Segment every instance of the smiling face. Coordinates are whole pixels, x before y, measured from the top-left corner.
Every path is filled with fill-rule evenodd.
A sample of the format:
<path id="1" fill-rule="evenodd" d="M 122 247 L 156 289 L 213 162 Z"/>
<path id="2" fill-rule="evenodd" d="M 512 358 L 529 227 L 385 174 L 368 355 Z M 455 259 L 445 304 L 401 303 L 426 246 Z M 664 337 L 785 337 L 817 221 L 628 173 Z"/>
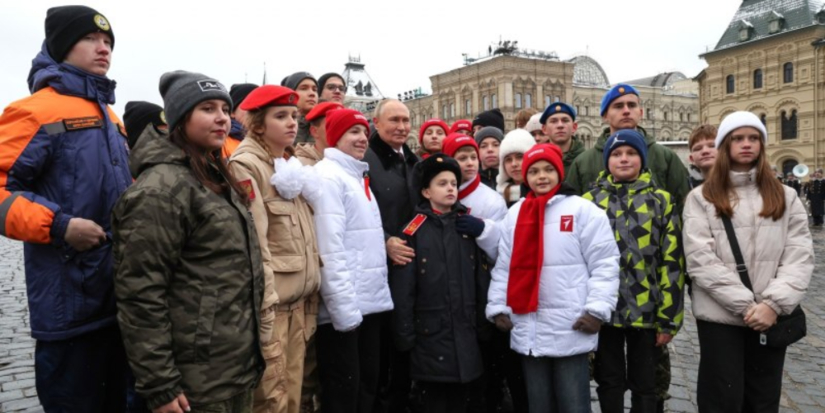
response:
<path id="1" fill-rule="evenodd" d="M 630 182 L 634 181 L 639 177 L 642 165 L 642 159 L 639 153 L 632 146 L 626 145 L 622 145 L 612 151 L 608 159 L 608 170 L 613 176 L 614 182 Z"/>
<path id="2" fill-rule="evenodd" d="M 429 200 L 432 208 L 437 211 L 443 213 L 450 211 L 457 200 L 458 186 L 456 175 L 449 171 L 442 171 L 431 180 L 429 186 L 422 190 L 422 195 Z"/>
<path id="3" fill-rule="evenodd" d="M 759 156 L 762 145 L 762 140 L 760 132 L 756 129 L 751 127 L 741 127 L 731 132 L 729 139 L 731 140 L 730 147 L 730 153 L 731 169 L 735 171 L 744 172 L 749 171 L 755 164 Z"/>
<path id="4" fill-rule="evenodd" d="M 548 193 L 559 184 L 559 174 L 555 167 L 549 162 L 545 160 L 539 160 L 530 165 L 527 171 L 527 184 L 537 197 Z"/>
<path id="5" fill-rule="evenodd" d="M 293 145 L 297 132 L 297 128 L 298 108 L 294 106 L 275 106 L 264 109 L 265 113 L 263 126 L 254 132 L 262 137 L 266 144 L 276 151 L 281 152 L 288 146 Z"/>
<path id="6" fill-rule="evenodd" d="M 231 126 L 229 113 L 230 111 L 230 105 L 225 101 L 218 99 L 212 99 L 200 103 L 193 108 L 191 115 L 184 125 L 184 129 L 187 139 L 195 145 L 206 150 L 211 151 L 222 148 Z"/>
<path id="7" fill-rule="evenodd" d="M 112 57 L 112 43 L 111 38 L 108 34 L 100 32 L 94 32 L 86 35 L 77 42 L 68 53 L 64 61 L 65 62 L 86 72 L 101 76 L 105 76 L 109 69 Z"/>
<path id="8" fill-rule="evenodd" d="M 378 114 L 373 121 L 377 132 L 381 139 L 395 150 L 400 149 L 407 140 L 411 127 L 409 110 L 402 102 L 393 100 L 385 103 Z"/>
<path id="9" fill-rule="evenodd" d="M 348 129 L 336 144 L 336 148 L 358 160 L 363 159 L 368 146 L 368 132 L 367 128 L 360 124 L 357 124 Z"/>

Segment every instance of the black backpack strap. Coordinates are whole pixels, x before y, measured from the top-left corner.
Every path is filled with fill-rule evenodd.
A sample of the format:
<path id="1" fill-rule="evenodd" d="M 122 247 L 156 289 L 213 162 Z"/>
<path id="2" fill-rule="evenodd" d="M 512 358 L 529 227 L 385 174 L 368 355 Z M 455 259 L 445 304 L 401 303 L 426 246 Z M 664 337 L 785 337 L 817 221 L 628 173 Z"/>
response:
<path id="1" fill-rule="evenodd" d="M 736 263 L 736 268 L 742 282 L 749 290 L 754 291 L 749 277 L 748 270 L 744 262 L 744 260 L 730 217 L 722 215 L 721 219 L 722 219 L 725 229 Z"/>

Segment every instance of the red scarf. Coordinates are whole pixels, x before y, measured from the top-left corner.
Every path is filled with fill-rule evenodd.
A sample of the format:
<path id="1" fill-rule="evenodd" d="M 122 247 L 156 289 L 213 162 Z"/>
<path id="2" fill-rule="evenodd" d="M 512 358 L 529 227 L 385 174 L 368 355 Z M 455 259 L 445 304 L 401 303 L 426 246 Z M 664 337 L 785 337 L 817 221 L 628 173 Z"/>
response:
<path id="1" fill-rule="evenodd" d="M 479 185 L 481 181 L 480 174 L 477 174 L 471 183 L 465 188 L 459 191 L 459 200 L 463 199 L 467 196 L 471 194 Z"/>
<path id="2" fill-rule="evenodd" d="M 516 224 L 511 259 L 507 295 L 507 304 L 512 310 L 514 314 L 525 314 L 537 311 L 540 279 L 543 262 L 544 248 L 543 232 L 546 204 L 557 192 L 562 185 L 556 185 L 550 192 L 539 197 L 532 191 L 527 195 L 521 206 Z"/>

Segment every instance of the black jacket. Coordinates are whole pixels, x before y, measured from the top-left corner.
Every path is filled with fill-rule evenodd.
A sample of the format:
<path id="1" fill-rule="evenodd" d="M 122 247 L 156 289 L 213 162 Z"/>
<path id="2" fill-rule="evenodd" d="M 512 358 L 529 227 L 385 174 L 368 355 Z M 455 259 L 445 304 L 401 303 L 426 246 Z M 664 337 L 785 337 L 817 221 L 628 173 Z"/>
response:
<path id="1" fill-rule="evenodd" d="M 410 184 L 413 174 L 413 168 L 419 159 L 409 148 L 406 144 L 403 146 L 404 160 L 392 148 L 379 137 L 376 132 L 370 138 L 369 147 L 363 160 L 369 164 L 370 187 L 375 197 L 379 207 L 385 234 L 385 240 L 392 236 L 400 236 L 401 226 L 406 224 L 411 218 L 413 209 L 418 200 L 418 195 L 413 193 Z"/>
<path id="2" fill-rule="evenodd" d="M 404 234 L 402 238 L 416 251 L 415 261 L 402 267 L 393 265 L 390 276 L 390 286 L 395 308 L 393 312 L 393 331 L 396 348 L 401 351 L 410 351 L 410 374 L 412 379 L 433 382 L 467 383 L 482 375 L 483 365 L 479 344 L 480 337 L 493 328 L 484 318 L 490 275 L 483 253 L 477 245 L 474 238 L 457 233 L 455 226 L 457 216 L 468 211 L 458 203 L 453 212 L 437 216 L 428 205 L 422 204 L 414 211 L 426 217 L 412 236 Z"/>
<path id="3" fill-rule="evenodd" d="M 496 168 L 480 169 L 481 182 L 486 185 L 495 190 L 496 190 L 497 181 L 497 177 L 500 169 Z"/>
<path id="4" fill-rule="evenodd" d="M 812 179 L 808 184 L 806 193 L 807 199 L 810 203 L 811 213 L 814 216 L 820 216 L 825 215 L 825 180 Z"/>

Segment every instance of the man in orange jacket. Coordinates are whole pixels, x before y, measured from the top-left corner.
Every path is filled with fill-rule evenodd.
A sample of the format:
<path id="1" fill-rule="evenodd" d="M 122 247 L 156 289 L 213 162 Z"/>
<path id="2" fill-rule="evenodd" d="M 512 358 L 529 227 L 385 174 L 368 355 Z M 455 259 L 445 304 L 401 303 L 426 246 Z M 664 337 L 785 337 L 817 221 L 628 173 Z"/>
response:
<path id="1" fill-rule="evenodd" d="M 113 265 L 110 244 L 110 213 L 115 202 L 132 181 L 128 166 L 127 140 L 121 123 L 109 106 L 114 100 L 115 83 L 106 77 L 111 61 L 115 38 L 109 21 L 97 11 L 85 6 L 64 6 L 49 9 L 45 21 L 46 39 L 30 70 L 28 82 L 32 95 L 10 104 L 0 117 L 0 234 L 24 242 L 25 267 L 32 336 L 36 340 L 35 369 L 37 394 L 45 412 L 116 412 L 124 409 L 127 369 L 122 340 L 116 323 L 113 287 Z"/>

